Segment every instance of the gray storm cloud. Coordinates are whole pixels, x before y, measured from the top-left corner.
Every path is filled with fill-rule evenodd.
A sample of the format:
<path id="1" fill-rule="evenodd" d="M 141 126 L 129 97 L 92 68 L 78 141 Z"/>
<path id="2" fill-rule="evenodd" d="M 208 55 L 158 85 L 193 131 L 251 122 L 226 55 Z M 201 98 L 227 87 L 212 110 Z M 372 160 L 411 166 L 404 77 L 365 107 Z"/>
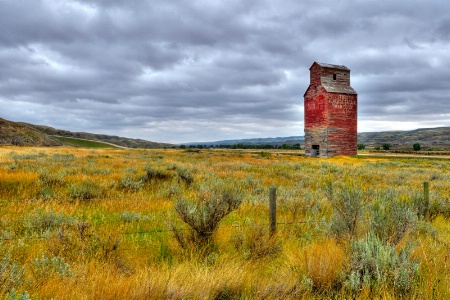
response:
<path id="1" fill-rule="evenodd" d="M 315 1 L 311 3 L 290 0 L 272 1 L 80 1 L 66 0 L 14 1 L 0 0 L 0 117 L 72 130 L 122 135 L 164 142 L 179 142 L 257 137 L 303 135 L 303 94 L 309 83 L 309 68 L 313 61 L 343 64 L 351 69 L 352 86 L 359 92 L 359 131 L 407 129 L 434 126 L 450 126 L 449 92 L 450 64 L 450 20 L 447 0 L 418 1 Z"/>

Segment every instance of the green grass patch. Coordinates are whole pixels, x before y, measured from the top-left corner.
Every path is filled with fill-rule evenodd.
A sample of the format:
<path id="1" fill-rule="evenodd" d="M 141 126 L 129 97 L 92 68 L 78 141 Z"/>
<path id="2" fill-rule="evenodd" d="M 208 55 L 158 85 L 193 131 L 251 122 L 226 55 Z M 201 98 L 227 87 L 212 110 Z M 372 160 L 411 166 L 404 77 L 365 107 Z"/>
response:
<path id="1" fill-rule="evenodd" d="M 59 141 L 66 145 L 74 147 L 89 148 L 119 148 L 112 145 L 101 142 L 84 140 L 72 138 L 64 137 L 59 137 L 55 136 L 52 138 L 54 138 Z"/>

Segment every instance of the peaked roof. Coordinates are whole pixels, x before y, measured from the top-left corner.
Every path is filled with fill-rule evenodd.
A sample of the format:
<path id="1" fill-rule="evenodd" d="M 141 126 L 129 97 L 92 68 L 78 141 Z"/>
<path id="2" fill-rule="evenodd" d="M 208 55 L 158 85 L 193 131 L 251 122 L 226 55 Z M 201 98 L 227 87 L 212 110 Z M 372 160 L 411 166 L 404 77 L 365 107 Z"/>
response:
<path id="1" fill-rule="evenodd" d="M 343 65 L 338 65 L 330 64 L 326 63 L 314 62 L 311 67 L 315 64 L 319 65 L 321 67 L 326 68 L 339 69 L 343 70 L 350 71 L 350 69 Z"/>

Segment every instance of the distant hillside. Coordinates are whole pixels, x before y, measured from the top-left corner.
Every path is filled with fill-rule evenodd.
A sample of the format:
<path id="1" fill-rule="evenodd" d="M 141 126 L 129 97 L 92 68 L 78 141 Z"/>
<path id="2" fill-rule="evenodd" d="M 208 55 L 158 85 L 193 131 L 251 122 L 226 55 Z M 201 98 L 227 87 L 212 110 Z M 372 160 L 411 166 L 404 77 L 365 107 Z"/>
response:
<path id="1" fill-rule="evenodd" d="M 0 118 L 0 145 L 8 145 L 31 146 L 59 146 L 63 144 L 51 138 L 47 135 L 37 130 L 32 127 L 25 124 L 10 121 Z"/>
<path id="2" fill-rule="evenodd" d="M 237 144 L 250 145 L 271 145 L 273 146 L 285 144 L 289 145 L 300 144 L 304 144 L 304 136 L 291 136 L 289 137 L 263 138 L 246 139 L 228 140 L 224 140 L 212 142 L 195 142 L 185 143 L 185 145 L 204 145 L 208 146 L 233 145 Z"/>
<path id="3" fill-rule="evenodd" d="M 391 144 L 393 148 L 412 148 L 412 144 L 419 143 L 424 150 L 430 148 L 435 149 L 450 149 L 450 127 L 441 127 L 439 128 L 425 128 L 408 131 L 396 131 L 372 132 L 362 133 L 358 134 L 358 142 L 370 146 L 378 146 L 387 143 Z"/>
<path id="4" fill-rule="evenodd" d="M 358 143 L 362 143 L 369 147 L 381 146 L 386 143 L 391 144 L 393 149 L 399 149 L 404 148 L 411 149 L 413 144 L 418 143 L 421 145 L 422 149 L 426 149 L 430 148 L 435 149 L 450 149 L 450 127 L 442 127 L 438 128 L 426 128 L 407 131 L 395 131 L 373 132 L 358 133 Z M 304 136 L 291 136 L 289 137 L 263 138 L 232 140 L 226 140 L 211 142 L 197 142 L 185 143 L 185 145 L 200 145 L 213 146 L 242 144 L 245 145 L 266 145 L 279 146 L 284 144 L 291 145 L 299 144 L 304 145 Z"/>
<path id="5" fill-rule="evenodd" d="M 82 139 L 107 143 L 130 148 L 161 148 L 174 146 L 171 144 L 163 143 L 159 143 L 138 139 L 133 139 L 115 136 L 78 132 L 72 132 L 65 130 L 56 129 L 51 127 L 18 122 L 13 122 L 0 118 L 0 145 L 38 146 L 60 146 L 65 144 L 70 145 L 74 143 L 67 143 L 62 139 L 58 140 L 55 136 L 70 138 Z"/>
<path id="6" fill-rule="evenodd" d="M 65 144 L 63 139 L 57 140 L 54 136 L 88 140 L 108 143 L 129 148 L 161 148 L 175 146 L 171 144 L 154 142 L 138 139 L 133 139 L 116 136 L 78 132 L 72 132 L 65 130 L 61 130 L 46 126 L 14 122 L 0 118 L 0 145 L 43 146 L 59 146 Z M 450 127 L 441 127 L 439 128 L 425 128 L 408 131 L 399 131 L 367 132 L 358 134 L 358 143 L 362 143 L 369 147 L 381 146 L 386 143 L 391 144 L 393 149 L 412 148 L 412 144 L 419 143 L 423 149 L 450 149 Z M 211 142 L 197 142 L 185 143 L 185 145 L 196 145 L 217 146 L 224 145 L 228 146 L 237 144 L 250 145 L 264 145 L 279 146 L 284 144 L 291 145 L 299 144 L 304 145 L 304 136 L 291 136 L 289 137 L 263 138 L 247 139 L 226 140 Z"/>
<path id="7" fill-rule="evenodd" d="M 149 148 L 147 149 L 169 147 L 173 146 L 172 144 L 162 143 L 153 142 L 140 139 L 134 139 L 116 136 L 105 135 L 101 134 L 97 134 L 82 132 L 73 132 L 65 130 L 57 129 L 50 127 L 46 126 L 23 123 L 37 130 L 38 131 L 50 136 L 60 136 L 65 137 L 82 139 L 105 142 L 124 147 L 131 148 Z"/>

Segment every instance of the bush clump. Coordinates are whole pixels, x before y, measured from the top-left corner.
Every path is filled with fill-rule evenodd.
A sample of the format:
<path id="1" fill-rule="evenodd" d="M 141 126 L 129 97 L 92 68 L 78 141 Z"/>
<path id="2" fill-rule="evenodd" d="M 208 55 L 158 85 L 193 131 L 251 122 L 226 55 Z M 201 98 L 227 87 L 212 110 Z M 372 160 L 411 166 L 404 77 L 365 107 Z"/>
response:
<path id="1" fill-rule="evenodd" d="M 407 202 L 399 200 L 394 198 L 392 192 L 382 197 L 372 205 L 371 210 L 372 214 L 371 227 L 371 231 L 382 241 L 389 244 L 397 244 L 409 232 L 416 228 L 418 220 L 417 214 L 413 208 L 414 206 Z"/>
<path id="2" fill-rule="evenodd" d="M 197 193 L 195 199 L 189 199 L 181 198 L 175 202 L 175 210 L 178 215 L 190 228 L 188 236 L 182 235 L 180 231 L 175 231 L 176 237 L 181 246 L 185 247 L 191 243 L 201 248 L 208 246 L 212 246 L 212 238 L 217 229 L 220 222 L 224 217 L 239 207 L 242 202 L 242 196 L 239 190 L 235 186 L 220 184 L 215 184 L 202 186 Z"/>
<path id="3" fill-rule="evenodd" d="M 38 210 L 28 216 L 24 221 L 24 227 L 31 230 L 40 232 L 41 234 L 45 232 L 60 228 L 69 226 L 75 222 L 75 219 L 69 216 L 61 214 L 56 214 L 55 212 L 51 211 L 48 212 L 40 210 Z"/>
<path id="4" fill-rule="evenodd" d="M 176 170 L 179 178 L 188 185 L 190 185 L 193 183 L 194 179 L 194 177 L 192 173 L 189 169 L 181 167 L 178 167 Z"/>
<path id="5" fill-rule="evenodd" d="M 48 170 L 43 170 L 45 169 L 38 171 L 38 181 L 41 186 L 48 187 L 63 186 L 65 183 L 65 173 L 60 171 L 61 172 L 53 173 Z"/>
<path id="6" fill-rule="evenodd" d="M 90 258 L 94 257 L 101 260 L 105 260 L 111 258 L 116 259 L 119 254 L 121 240 L 117 235 L 113 234 L 106 236 L 97 234 L 92 225 L 88 222 L 78 221 L 67 228 L 61 229 L 54 233 L 48 241 L 48 250 L 51 255 L 59 257 L 63 257 L 71 261 L 76 261 L 86 257 Z"/>
<path id="7" fill-rule="evenodd" d="M 327 186 L 326 195 L 334 210 L 331 220 L 331 230 L 333 234 L 339 238 L 348 238 L 352 239 L 357 236 L 359 227 L 361 222 L 360 221 L 366 208 L 369 197 L 369 193 L 365 192 L 352 181 L 348 181 L 344 186 L 338 189 L 333 189 L 332 183 L 328 181 Z"/>
<path id="8" fill-rule="evenodd" d="M 70 264 L 66 263 L 63 257 L 56 256 L 51 258 L 45 255 L 43 255 L 39 258 L 34 259 L 34 267 L 33 271 L 36 278 L 48 278 L 54 275 L 57 275 L 61 277 L 69 277 L 74 273 L 70 269 Z"/>
<path id="9" fill-rule="evenodd" d="M 68 193 L 69 197 L 73 199 L 74 200 L 88 200 L 96 198 L 100 195 L 99 188 L 99 187 L 93 180 L 89 179 L 84 181 L 80 182 L 73 183 L 69 188 Z"/>
<path id="10" fill-rule="evenodd" d="M 393 245 L 387 244 L 383 242 L 373 234 L 369 234 L 366 238 L 357 241 L 353 241 L 351 245 L 351 261 L 350 268 L 344 283 L 345 287 L 354 292 L 359 292 L 364 289 L 374 292 L 380 291 L 386 289 L 393 289 L 398 293 L 404 295 L 408 293 L 414 286 L 418 276 L 418 270 L 419 264 L 410 258 L 411 247 L 405 247 L 398 254 Z"/>
<path id="11" fill-rule="evenodd" d="M 127 175 L 127 176 L 122 177 L 120 184 L 121 187 L 126 190 L 131 191 L 137 192 L 138 191 L 144 186 L 144 181 L 141 179 L 136 180 L 131 177 Z"/>
<path id="12" fill-rule="evenodd" d="M 145 170 L 147 174 L 147 178 L 150 180 L 154 179 L 159 180 L 167 180 L 173 177 L 172 176 L 169 172 L 165 171 L 167 170 L 155 169 L 149 166 L 148 165 L 145 169 Z"/>
<path id="13" fill-rule="evenodd" d="M 268 256 L 272 256 L 278 254 L 281 250 L 281 243 L 277 240 L 276 236 L 271 236 L 268 231 L 269 230 L 259 226 L 250 227 L 246 232 L 242 231 L 233 235 L 232 238 L 235 249 L 242 252 L 243 256 L 248 259 L 256 260 Z"/>
<path id="14" fill-rule="evenodd" d="M 19 265 L 16 261 L 12 259 L 10 252 L 7 252 L 4 256 L 0 258 L 0 294 L 11 292 L 17 287 L 21 285 L 24 281 L 25 267 Z"/>

